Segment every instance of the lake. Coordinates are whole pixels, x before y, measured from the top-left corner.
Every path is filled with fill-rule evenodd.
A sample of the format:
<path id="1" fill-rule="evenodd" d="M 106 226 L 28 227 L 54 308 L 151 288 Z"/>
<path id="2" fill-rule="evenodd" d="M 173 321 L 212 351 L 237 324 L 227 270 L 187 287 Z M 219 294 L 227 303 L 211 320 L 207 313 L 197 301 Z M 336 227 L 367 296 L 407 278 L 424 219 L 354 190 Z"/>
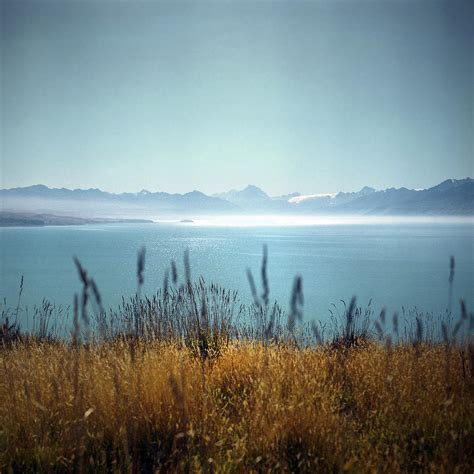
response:
<path id="1" fill-rule="evenodd" d="M 246 274 L 247 267 L 253 271 L 256 281 L 260 285 L 260 268 L 263 244 L 268 246 L 268 272 L 272 299 L 278 300 L 284 307 L 288 307 L 293 280 L 296 274 L 302 275 L 305 301 L 305 318 L 327 319 L 332 302 L 341 308 L 341 299 L 347 301 L 355 294 L 360 305 L 365 305 L 371 300 L 376 311 L 384 306 L 390 312 L 416 307 L 425 312 L 444 313 L 448 305 L 449 258 L 452 254 L 456 260 L 453 299 L 457 311 L 459 298 L 465 298 L 470 309 L 473 303 L 474 231 L 473 223 L 373 223 L 368 224 L 285 226 L 241 226 L 232 227 L 166 223 L 144 224 L 119 224 L 26 228 L 0 228 L 0 276 L 2 304 L 16 308 L 20 279 L 24 275 L 24 287 L 21 302 L 23 310 L 41 302 L 43 298 L 65 306 L 70 305 L 74 295 L 81 287 L 72 258 L 75 254 L 97 283 L 106 306 L 116 306 L 123 296 L 133 295 L 136 290 L 136 260 L 138 248 L 146 246 L 145 292 L 152 293 L 162 285 L 165 270 L 172 259 L 176 261 L 181 282 L 183 278 L 183 253 L 189 248 L 192 278 L 202 275 L 208 282 L 215 282 L 238 291 L 242 302 L 251 302 L 251 295 Z"/>

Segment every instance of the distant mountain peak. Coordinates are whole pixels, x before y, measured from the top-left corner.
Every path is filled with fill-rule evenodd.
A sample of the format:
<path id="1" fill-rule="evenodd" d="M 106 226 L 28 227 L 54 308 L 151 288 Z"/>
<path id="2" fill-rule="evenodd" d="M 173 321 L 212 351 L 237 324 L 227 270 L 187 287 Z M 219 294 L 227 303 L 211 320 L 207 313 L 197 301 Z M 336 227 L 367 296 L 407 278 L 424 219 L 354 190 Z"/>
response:
<path id="1" fill-rule="evenodd" d="M 260 187 L 257 186 L 252 184 L 248 184 L 242 191 L 254 191 L 263 192 Z"/>
<path id="2" fill-rule="evenodd" d="M 248 184 L 243 190 L 239 192 L 247 195 L 251 195 L 254 197 L 260 197 L 266 199 L 270 198 L 269 197 L 262 189 L 255 185 Z"/>
<path id="3" fill-rule="evenodd" d="M 368 186 L 364 186 L 359 192 L 359 194 L 363 194 L 366 195 L 372 193 L 377 191 L 373 188 Z"/>
<path id="4" fill-rule="evenodd" d="M 251 203 L 257 202 L 262 203 L 262 202 L 271 201 L 271 199 L 262 189 L 255 185 L 249 184 L 244 189 L 240 190 L 232 190 L 214 195 L 214 196 L 228 201 L 238 205 L 246 204 L 247 205 Z"/>
<path id="5" fill-rule="evenodd" d="M 196 190 L 194 190 L 190 192 L 184 194 L 184 196 L 203 196 L 208 197 L 205 194 L 200 191 Z"/>
<path id="6" fill-rule="evenodd" d="M 473 179 L 469 177 L 466 178 L 457 180 L 455 179 L 448 179 L 440 183 L 432 188 L 430 189 L 443 190 L 447 190 L 455 187 L 462 186 L 466 184 L 471 184 L 473 183 Z"/>

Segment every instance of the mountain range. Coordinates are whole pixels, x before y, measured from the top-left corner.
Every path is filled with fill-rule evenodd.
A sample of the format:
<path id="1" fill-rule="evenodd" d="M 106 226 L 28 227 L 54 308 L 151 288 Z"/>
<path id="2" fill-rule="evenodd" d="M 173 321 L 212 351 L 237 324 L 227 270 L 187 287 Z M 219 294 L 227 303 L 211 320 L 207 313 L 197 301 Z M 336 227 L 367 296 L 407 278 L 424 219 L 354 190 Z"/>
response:
<path id="1" fill-rule="evenodd" d="M 98 217 L 118 217 L 122 218 L 139 217 L 192 217 L 201 215 L 252 213 L 356 214 L 385 215 L 474 215 L 474 180 L 469 178 L 458 180 L 450 179 L 428 189 L 418 190 L 404 188 L 379 190 L 367 186 L 356 192 L 341 192 L 330 194 L 317 194 L 303 195 L 297 192 L 281 196 L 270 196 L 257 186 L 250 185 L 241 190 L 232 190 L 210 196 L 198 191 L 181 194 L 173 194 L 143 190 L 139 192 L 114 194 L 96 189 L 81 189 L 51 188 L 41 185 L 0 190 L 0 211 L 5 212 L 32 212 L 93 218 Z"/>

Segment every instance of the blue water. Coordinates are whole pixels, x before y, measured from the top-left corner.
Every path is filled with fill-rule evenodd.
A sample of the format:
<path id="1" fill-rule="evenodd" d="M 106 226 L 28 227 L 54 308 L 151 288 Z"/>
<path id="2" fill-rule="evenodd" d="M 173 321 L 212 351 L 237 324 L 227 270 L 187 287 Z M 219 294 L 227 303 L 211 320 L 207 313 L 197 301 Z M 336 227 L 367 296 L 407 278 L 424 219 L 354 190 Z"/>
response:
<path id="1" fill-rule="evenodd" d="M 466 299 L 471 311 L 473 303 L 474 236 L 472 224 L 387 224 L 290 227 L 235 227 L 231 228 L 165 224 L 125 224 L 30 228 L 0 228 L 0 297 L 7 300 L 7 306 L 16 307 L 20 278 L 24 275 L 24 288 L 21 303 L 23 309 L 30 308 L 45 298 L 66 306 L 71 304 L 74 293 L 80 291 L 80 284 L 72 258 L 75 254 L 99 286 L 106 306 L 116 306 L 123 295 L 132 295 L 136 290 L 136 254 L 140 246 L 146 246 L 145 291 L 150 294 L 162 285 L 164 273 L 172 258 L 177 262 L 181 280 L 183 276 L 183 252 L 189 248 L 193 278 L 203 275 L 205 279 L 238 290 L 242 302 L 249 302 L 251 297 L 245 269 L 251 268 L 258 282 L 263 243 L 268 245 L 269 259 L 268 268 L 271 296 L 287 308 L 294 276 L 302 274 L 306 318 L 328 318 L 331 303 L 341 304 L 340 299 L 348 300 L 356 294 L 362 306 L 372 299 L 374 308 L 387 307 L 388 312 L 417 306 L 421 311 L 444 313 L 448 304 L 449 257 L 454 254 L 456 261 L 453 300 L 457 304 L 460 298 Z"/>

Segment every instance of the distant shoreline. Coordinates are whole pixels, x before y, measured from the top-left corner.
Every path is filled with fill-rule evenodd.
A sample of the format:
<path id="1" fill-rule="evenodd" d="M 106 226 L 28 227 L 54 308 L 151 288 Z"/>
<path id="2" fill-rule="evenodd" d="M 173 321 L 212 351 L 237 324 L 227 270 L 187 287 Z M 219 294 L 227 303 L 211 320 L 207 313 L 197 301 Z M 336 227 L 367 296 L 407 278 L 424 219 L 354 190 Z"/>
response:
<path id="1" fill-rule="evenodd" d="M 87 218 L 68 216 L 59 216 L 51 214 L 16 213 L 10 212 L 0 212 L 0 227 L 36 227 L 59 226 L 81 225 L 94 224 L 106 224 L 129 223 L 137 224 L 152 223 L 155 221 L 147 219 L 132 219 L 110 218 Z"/>
<path id="2" fill-rule="evenodd" d="M 102 224 L 166 224 L 186 226 L 209 227 L 292 227 L 356 225 L 399 225 L 422 224 L 463 224 L 474 225 L 474 216 L 458 215 L 445 216 L 441 215 L 400 216 L 380 215 L 362 215 L 358 214 L 338 215 L 313 214 L 309 215 L 281 215 L 263 214 L 259 215 L 247 214 L 237 215 L 199 216 L 192 219 L 161 219 L 157 216 L 152 219 L 116 218 L 90 218 L 71 216 L 61 216 L 50 214 L 22 213 L 7 212 L 0 212 L 0 228 L 17 227 L 57 227 Z"/>

